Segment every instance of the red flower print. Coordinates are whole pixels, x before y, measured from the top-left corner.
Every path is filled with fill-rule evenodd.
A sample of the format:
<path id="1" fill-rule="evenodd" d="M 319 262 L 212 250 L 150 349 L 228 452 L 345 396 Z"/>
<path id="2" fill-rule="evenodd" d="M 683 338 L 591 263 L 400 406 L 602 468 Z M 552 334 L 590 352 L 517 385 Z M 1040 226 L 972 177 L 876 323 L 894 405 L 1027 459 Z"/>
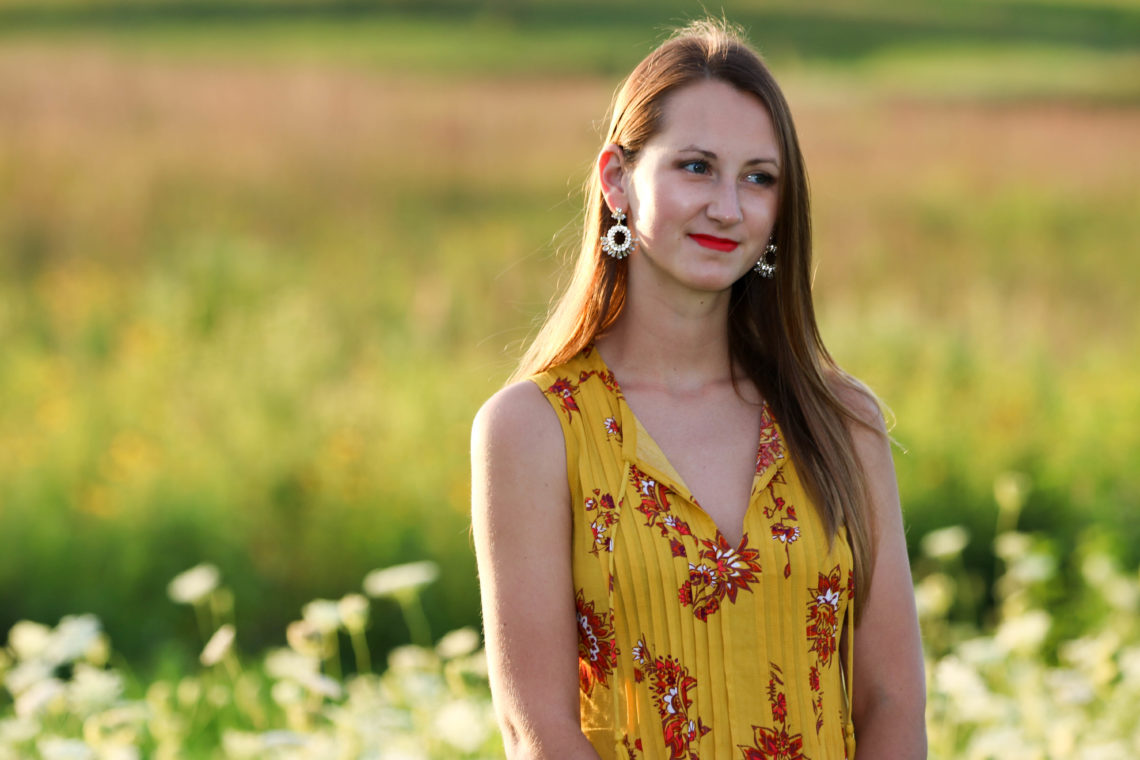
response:
<path id="1" fill-rule="evenodd" d="M 603 427 L 608 438 L 615 438 L 620 442 L 622 439 L 622 433 L 621 426 L 613 416 L 607 417 L 603 420 Z"/>
<path id="2" fill-rule="evenodd" d="M 831 659 L 837 648 L 838 616 L 842 589 L 840 583 L 840 569 L 837 564 L 827 576 L 820 572 L 817 587 L 808 589 L 812 597 L 808 604 L 807 635 L 812 642 L 811 651 L 816 653 L 819 664 L 826 666 L 830 665 Z"/>
<path id="3" fill-rule="evenodd" d="M 824 724 L 823 711 L 823 697 L 821 687 L 820 674 L 817 666 L 811 666 L 808 679 L 809 686 L 814 695 L 811 703 L 814 715 L 816 719 L 815 728 L 818 736 Z"/>
<path id="4" fill-rule="evenodd" d="M 622 395 L 615 376 L 612 371 L 601 372 L 596 370 L 585 370 L 580 372 L 579 377 L 579 384 L 583 383 L 591 377 L 595 377 L 599 379 L 607 389 L 619 397 Z"/>
<path id="5" fill-rule="evenodd" d="M 776 695 L 776 699 L 772 704 L 772 712 L 774 720 L 781 723 L 785 722 L 787 717 L 786 695 L 782 692 Z"/>
<path id="6" fill-rule="evenodd" d="M 794 505 L 787 505 L 783 497 L 775 496 L 771 482 L 767 489 L 772 498 L 772 506 L 764 508 L 765 517 L 771 519 L 782 512 L 783 516 L 770 526 L 772 539 L 782 542 L 785 553 L 786 561 L 783 571 L 784 578 L 789 578 L 791 574 L 790 545 L 798 540 L 800 536 L 800 527 L 788 523 L 797 521 Z"/>
<path id="7" fill-rule="evenodd" d="M 596 516 L 590 524 L 593 540 L 593 545 L 590 552 L 596 556 L 600 550 L 609 552 L 613 552 L 613 538 L 606 533 L 618 520 L 618 511 L 615 506 L 613 498 L 610 494 L 601 494 L 599 489 L 593 489 L 594 497 L 586 497 L 584 504 L 586 512 L 596 512 Z"/>
<path id="8" fill-rule="evenodd" d="M 689 579 L 679 588 L 679 600 L 683 606 L 692 606 L 695 618 L 704 621 L 720 608 L 723 598 L 734 603 L 739 589 L 750 590 L 748 584 L 756 582 L 757 574 L 761 572 L 758 550 L 747 548 L 747 533 L 743 536 L 739 547 L 732 548 L 719 530 L 715 541 L 702 539 L 700 543 L 704 547 L 699 554 L 701 564 L 689 564 Z"/>
<path id="9" fill-rule="evenodd" d="M 784 458 L 784 449 L 779 432 L 769 406 L 765 402 L 761 417 L 761 432 L 756 464 L 756 472 L 761 473 L 778 460 Z"/>
<path id="10" fill-rule="evenodd" d="M 563 410 L 566 411 L 568 417 L 574 412 L 579 411 L 575 396 L 577 387 L 565 378 L 558 378 L 552 385 L 547 388 L 546 393 L 560 398 Z"/>
<path id="11" fill-rule="evenodd" d="M 781 689 L 783 685 L 780 668 L 773 663 L 770 666 L 770 679 L 768 689 L 769 700 L 775 725 L 771 727 L 752 726 L 754 733 L 754 742 L 752 747 L 740 746 L 744 760 L 808 760 L 803 754 L 803 745 L 802 734 L 789 734 L 786 726 L 787 716 L 786 696 Z"/>
<path id="12" fill-rule="evenodd" d="M 589 696 L 597 683 L 608 687 L 608 678 L 616 666 L 618 651 L 614 636 L 612 612 L 608 612 L 602 615 L 596 611 L 593 603 L 584 601 L 584 591 L 578 590 L 576 597 L 578 629 L 578 649 L 580 690 Z"/>
<path id="13" fill-rule="evenodd" d="M 636 509 L 647 517 L 646 527 L 656 527 L 660 530 L 662 537 L 668 538 L 670 530 L 682 537 L 691 535 L 691 531 L 686 522 L 672 514 L 668 497 L 673 493 L 671 489 L 648 476 L 635 466 L 630 466 L 630 480 L 640 495 L 641 502 Z"/>
<path id="14" fill-rule="evenodd" d="M 642 637 L 634 647 L 633 654 L 635 661 L 640 667 L 634 671 L 638 681 L 647 676 L 651 695 L 662 722 L 663 738 L 669 753 L 669 760 L 699 760 L 694 744 L 711 730 L 700 719 L 692 720 L 688 713 L 693 701 L 689 693 L 696 687 L 697 682 L 679 662 L 671 657 L 652 657 Z"/>
<path id="15" fill-rule="evenodd" d="M 753 726 L 754 734 L 754 747 L 741 747 L 745 760 L 807 760 L 803 754 L 803 742 L 801 734 L 790 736 L 785 729 L 768 728 Z"/>

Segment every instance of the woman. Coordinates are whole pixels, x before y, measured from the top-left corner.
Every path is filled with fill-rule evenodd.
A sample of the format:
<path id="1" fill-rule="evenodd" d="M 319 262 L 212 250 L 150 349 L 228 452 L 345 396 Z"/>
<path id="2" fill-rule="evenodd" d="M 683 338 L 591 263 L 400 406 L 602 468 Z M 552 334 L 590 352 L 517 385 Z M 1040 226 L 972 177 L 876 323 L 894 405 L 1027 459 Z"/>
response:
<path id="1" fill-rule="evenodd" d="M 486 402 L 473 429 L 473 517 L 492 687 L 509 758 L 852 758 L 857 737 L 861 758 L 925 757 L 923 664 L 893 468 L 881 415 L 873 396 L 835 365 L 820 341 L 810 296 L 811 244 L 806 177 L 788 107 L 765 66 L 734 32 L 708 21 L 681 30 L 639 64 L 616 95 L 609 132 L 590 181 L 583 246 L 572 282 L 508 386 Z"/>

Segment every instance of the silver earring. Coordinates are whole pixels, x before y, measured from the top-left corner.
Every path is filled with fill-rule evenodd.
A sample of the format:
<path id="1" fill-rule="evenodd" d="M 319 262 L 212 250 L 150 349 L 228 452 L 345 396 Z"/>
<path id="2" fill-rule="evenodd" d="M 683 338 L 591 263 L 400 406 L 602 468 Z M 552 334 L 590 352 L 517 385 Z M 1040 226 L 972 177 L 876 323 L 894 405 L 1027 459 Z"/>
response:
<path id="1" fill-rule="evenodd" d="M 768 244 L 765 248 L 762 257 L 753 265 L 753 270 L 766 279 L 770 279 L 774 277 L 776 271 L 775 256 L 777 249 L 776 245 L 770 240 Z"/>
<path id="2" fill-rule="evenodd" d="M 637 242 L 629 227 L 624 224 L 626 215 L 620 207 L 614 209 L 611 213 L 611 217 L 615 220 L 614 224 L 610 227 L 601 243 L 602 250 L 610 256 L 616 259 L 623 259 L 635 250 Z"/>

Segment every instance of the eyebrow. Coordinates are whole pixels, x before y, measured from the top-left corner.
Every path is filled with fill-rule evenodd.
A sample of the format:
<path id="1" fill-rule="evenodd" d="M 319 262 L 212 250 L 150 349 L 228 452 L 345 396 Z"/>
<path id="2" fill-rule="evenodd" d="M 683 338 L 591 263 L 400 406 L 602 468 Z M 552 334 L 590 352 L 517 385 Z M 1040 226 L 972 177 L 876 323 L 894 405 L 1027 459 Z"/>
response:
<path id="1" fill-rule="evenodd" d="M 690 145 L 683 148 L 678 152 L 694 152 L 706 158 L 714 160 L 718 158 L 717 153 L 700 148 L 695 145 Z M 771 164 L 779 167 L 779 161 L 774 158 L 763 157 L 750 159 L 744 165 L 767 164 Z"/>

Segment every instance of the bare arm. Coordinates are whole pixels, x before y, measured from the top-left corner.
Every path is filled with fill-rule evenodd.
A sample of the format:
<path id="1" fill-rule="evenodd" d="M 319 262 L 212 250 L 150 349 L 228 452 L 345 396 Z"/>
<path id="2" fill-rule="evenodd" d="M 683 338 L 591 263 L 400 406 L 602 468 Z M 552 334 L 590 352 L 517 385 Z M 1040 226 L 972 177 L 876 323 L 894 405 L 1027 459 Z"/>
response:
<path id="1" fill-rule="evenodd" d="M 873 530 L 876 536 L 871 590 L 855 632 L 853 717 L 859 758 L 903 760 L 926 758 L 924 663 L 894 467 L 882 418 L 868 397 L 851 404 L 874 429 L 856 425 L 851 428 L 856 452 L 867 477 Z"/>
<path id="2" fill-rule="evenodd" d="M 472 516 L 492 691 L 508 757 L 512 760 L 567 759 L 597 760 L 597 755 L 580 730 L 577 656 L 577 625 L 571 569 L 571 520 L 563 436 L 555 413 L 536 385 L 524 381 L 502 390 L 486 403 L 475 419 L 472 436 Z"/>

